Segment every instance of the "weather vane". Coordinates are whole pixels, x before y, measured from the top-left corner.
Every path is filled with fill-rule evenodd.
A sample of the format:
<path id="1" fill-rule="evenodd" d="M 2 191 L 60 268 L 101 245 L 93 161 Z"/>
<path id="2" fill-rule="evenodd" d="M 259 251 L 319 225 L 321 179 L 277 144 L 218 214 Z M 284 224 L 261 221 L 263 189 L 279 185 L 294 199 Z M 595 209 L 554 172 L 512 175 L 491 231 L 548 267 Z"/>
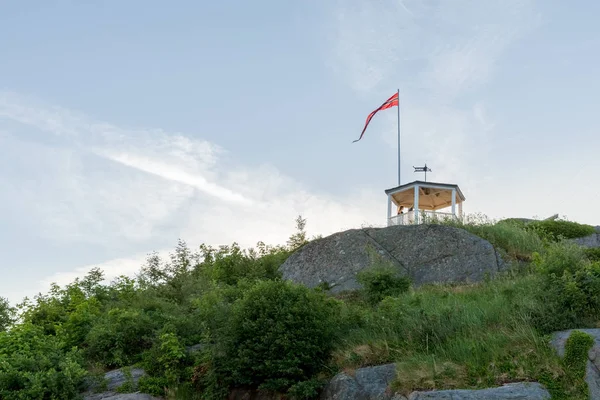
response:
<path id="1" fill-rule="evenodd" d="M 432 170 L 428 168 L 426 162 L 424 167 L 412 167 L 416 170 L 413 172 L 424 172 L 425 175 L 424 178 L 425 183 L 427 180 L 427 172 L 431 172 Z"/>

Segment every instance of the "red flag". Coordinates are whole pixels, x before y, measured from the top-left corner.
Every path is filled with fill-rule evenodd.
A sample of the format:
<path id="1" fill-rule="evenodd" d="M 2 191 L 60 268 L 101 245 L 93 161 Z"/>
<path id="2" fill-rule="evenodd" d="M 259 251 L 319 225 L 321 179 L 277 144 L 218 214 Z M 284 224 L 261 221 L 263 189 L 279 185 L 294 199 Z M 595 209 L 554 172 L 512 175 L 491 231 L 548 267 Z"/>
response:
<path id="1" fill-rule="evenodd" d="M 379 107 L 369 114 L 366 120 L 366 122 L 362 132 L 358 140 L 353 141 L 353 143 L 358 141 L 361 140 L 368 125 L 373 117 L 378 111 L 383 110 L 390 108 L 394 106 L 399 106 L 398 92 L 394 94 L 394 95 L 387 100 Z"/>

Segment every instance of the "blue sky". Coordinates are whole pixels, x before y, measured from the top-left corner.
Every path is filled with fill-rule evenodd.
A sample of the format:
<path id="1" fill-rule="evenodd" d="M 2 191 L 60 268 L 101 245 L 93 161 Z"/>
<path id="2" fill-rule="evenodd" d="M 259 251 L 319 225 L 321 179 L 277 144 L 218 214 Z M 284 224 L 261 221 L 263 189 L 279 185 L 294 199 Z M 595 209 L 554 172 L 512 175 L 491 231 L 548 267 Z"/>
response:
<path id="1" fill-rule="evenodd" d="M 523 0 L 405 0 L 233 1 L 207 2 L 117 1 L 87 2 L 65 1 L 0 2 L 0 185 L 0 251 L 3 255 L 0 295 L 15 301 L 47 288 L 49 282 L 66 283 L 95 265 L 104 268 L 109 277 L 136 271 L 149 251 L 169 252 L 181 237 L 191 245 L 239 243 L 248 247 L 260 240 L 281 244 L 292 232 L 296 214 L 307 216 L 309 234 L 328 234 L 342 229 L 383 224 L 386 206 L 383 190 L 396 185 L 396 108 L 377 114 L 360 143 L 351 143 L 359 134 L 367 114 L 400 88 L 402 120 L 402 166 L 404 183 L 417 178 L 411 168 L 426 161 L 433 170 L 429 179 L 459 184 L 466 196 L 465 211 L 497 218 L 508 216 L 543 217 L 556 213 L 581 222 L 599 225 L 600 175 L 598 108 L 600 33 L 595 21 L 600 5 L 593 1 L 567 2 Z"/>

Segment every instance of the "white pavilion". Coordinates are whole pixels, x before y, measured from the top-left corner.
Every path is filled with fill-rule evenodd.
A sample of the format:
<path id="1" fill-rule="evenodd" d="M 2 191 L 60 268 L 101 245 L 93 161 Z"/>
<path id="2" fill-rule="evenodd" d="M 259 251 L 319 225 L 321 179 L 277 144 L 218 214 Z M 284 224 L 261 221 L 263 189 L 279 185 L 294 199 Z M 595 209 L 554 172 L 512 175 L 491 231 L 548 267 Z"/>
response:
<path id="1" fill-rule="evenodd" d="M 436 183 L 416 180 L 416 181 L 385 190 L 388 199 L 387 214 L 387 225 L 406 225 L 423 223 L 449 219 L 457 219 L 461 220 L 463 215 L 462 205 L 465 200 L 464 196 L 458 185 L 454 184 Z"/>

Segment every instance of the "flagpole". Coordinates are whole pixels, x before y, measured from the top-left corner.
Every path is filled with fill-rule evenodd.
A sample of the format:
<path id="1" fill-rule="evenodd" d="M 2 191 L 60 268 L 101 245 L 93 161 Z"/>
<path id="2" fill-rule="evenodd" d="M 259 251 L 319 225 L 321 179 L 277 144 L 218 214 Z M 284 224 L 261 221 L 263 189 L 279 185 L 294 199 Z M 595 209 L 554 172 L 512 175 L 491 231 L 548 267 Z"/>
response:
<path id="1" fill-rule="evenodd" d="M 397 92 L 398 94 L 398 121 L 397 119 L 398 127 L 398 186 L 402 185 L 401 184 L 401 158 L 400 153 L 401 155 L 400 144 L 400 111 L 399 92 L 399 88 Z"/>

